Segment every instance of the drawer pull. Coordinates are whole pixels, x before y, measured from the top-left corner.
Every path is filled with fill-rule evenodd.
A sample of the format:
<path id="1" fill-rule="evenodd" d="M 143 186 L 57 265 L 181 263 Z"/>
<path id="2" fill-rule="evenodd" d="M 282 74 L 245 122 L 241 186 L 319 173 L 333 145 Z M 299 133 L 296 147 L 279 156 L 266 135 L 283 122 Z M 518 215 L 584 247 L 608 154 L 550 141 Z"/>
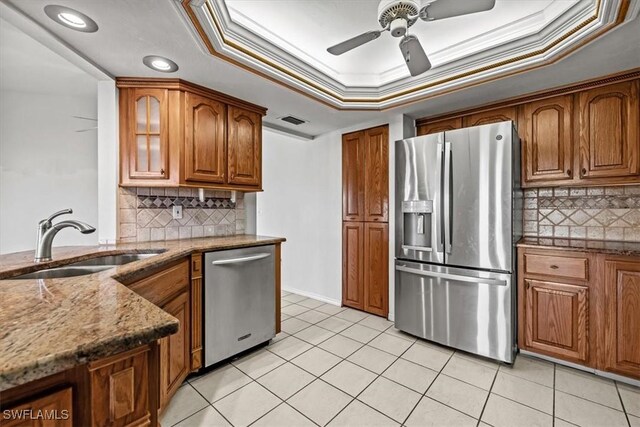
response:
<path id="1" fill-rule="evenodd" d="M 557 265 L 550 265 L 550 268 L 555 270 L 559 268 Z"/>

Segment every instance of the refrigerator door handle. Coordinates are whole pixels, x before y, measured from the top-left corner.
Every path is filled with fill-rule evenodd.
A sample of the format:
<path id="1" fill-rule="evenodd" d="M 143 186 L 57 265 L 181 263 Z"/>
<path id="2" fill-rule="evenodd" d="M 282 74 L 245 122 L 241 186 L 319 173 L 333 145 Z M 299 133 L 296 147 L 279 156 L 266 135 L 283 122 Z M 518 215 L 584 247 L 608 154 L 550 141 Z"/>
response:
<path id="1" fill-rule="evenodd" d="M 398 265 L 395 270 L 413 274 L 425 276 L 465 282 L 478 283 L 500 286 L 507 286 L 507 282 L 504 280 L 468 276 L 432 271 L 426 271 Z"/>
<path id="2" fill-rule="evenodd" d="M 451 185 L 451 167 L 452 155 L 451 142 L 445 142 L 444 155 L 444 178 L 443 194 L 444 206 L 443 212 L 444 226 L 444 249 L 446 253 L 451 253 L 452 241 L 451 223 L 452 221 L 452 208 Z"/>
<path id="3" fill-rule="evenodd" d="M 443 252 L 444 244 L 444 235 L 443 226 L 440 217 L 442 210 L 439 206 L 435 206 L 434 213 L 437 241 L 437 252 Z M 437 163 L 440 167 L 439 174 L 440 182 L 438 182 L 437 186 L 442 192 L 442 175 L 441 171 L 443 170 L 443 146 L 442 142 L 438 142 L 437 147 Z M 438 204 L 442 203 L 442 194 L 439 201 L 438 199 Z"/>

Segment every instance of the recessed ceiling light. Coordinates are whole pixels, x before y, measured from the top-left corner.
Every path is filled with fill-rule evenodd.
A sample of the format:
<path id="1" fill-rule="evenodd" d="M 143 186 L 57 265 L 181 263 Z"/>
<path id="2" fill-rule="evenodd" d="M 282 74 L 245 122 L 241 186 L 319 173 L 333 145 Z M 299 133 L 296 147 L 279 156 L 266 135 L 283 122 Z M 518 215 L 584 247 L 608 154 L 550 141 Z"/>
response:
<path id="1" fill-rule="evenodd" d="M 143 58 L 143 63 L 148 67 L 152 69 L 157 71 L 169 73 L 177 71 L 179 67 L 176 63 L 164 57 L 155 55 L 150 55 Z"/>
<path id="2" fill-rule="evenodd" d="M 47 16 L 58 23 L 76 31 L 87 32 L 95 32 L 99 29 L 97 23 L 86 15 L 73 9 L 67 7 L 56 5 L 47 5 L 44 10 Z"/>

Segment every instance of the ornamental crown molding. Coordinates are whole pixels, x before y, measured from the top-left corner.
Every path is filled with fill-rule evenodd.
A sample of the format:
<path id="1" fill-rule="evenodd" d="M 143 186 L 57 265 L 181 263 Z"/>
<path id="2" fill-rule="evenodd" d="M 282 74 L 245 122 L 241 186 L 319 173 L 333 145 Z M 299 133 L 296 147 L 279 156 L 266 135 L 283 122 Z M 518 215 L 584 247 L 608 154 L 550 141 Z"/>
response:
<path id="1" fill-rule="evenodd" d="M 509 22 L 475 37 L 428 54 L 435 67 L 418 77 L 410 77 L 404 66 L 396 66 L 376 75 L 345 75 L 309 56 L 247 16 L 237 12 L 234 21 L 224 0 L 175 0 L 184 20 L 205 52 L 235 64 L 337 109 L 344 110 L 385 110 L 518 73 L 525 72 L 556 61 L 616 27 L 635 18 L 640 10 L 640 0 L 577 0 L 572 6 L 562 2 L 551 2 L 546 8 L 513 22 Z"/>

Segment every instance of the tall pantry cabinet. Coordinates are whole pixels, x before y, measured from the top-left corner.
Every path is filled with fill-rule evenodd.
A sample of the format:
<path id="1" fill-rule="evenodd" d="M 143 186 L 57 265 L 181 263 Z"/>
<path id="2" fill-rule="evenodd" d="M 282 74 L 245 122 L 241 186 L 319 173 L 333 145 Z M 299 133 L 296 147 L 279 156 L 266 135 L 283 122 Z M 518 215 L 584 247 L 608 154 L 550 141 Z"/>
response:
<path id="1" fill-rule="evenodd" d="M 378 127 L 342 135 L 342 156 L 343 170 L 342 174 L 343 210 L 343 263 L 342 267 L 343 281 L 342 305 L 386 317 L 388 314 L 388 238 L 389 184 L 388 125 Z"/>

